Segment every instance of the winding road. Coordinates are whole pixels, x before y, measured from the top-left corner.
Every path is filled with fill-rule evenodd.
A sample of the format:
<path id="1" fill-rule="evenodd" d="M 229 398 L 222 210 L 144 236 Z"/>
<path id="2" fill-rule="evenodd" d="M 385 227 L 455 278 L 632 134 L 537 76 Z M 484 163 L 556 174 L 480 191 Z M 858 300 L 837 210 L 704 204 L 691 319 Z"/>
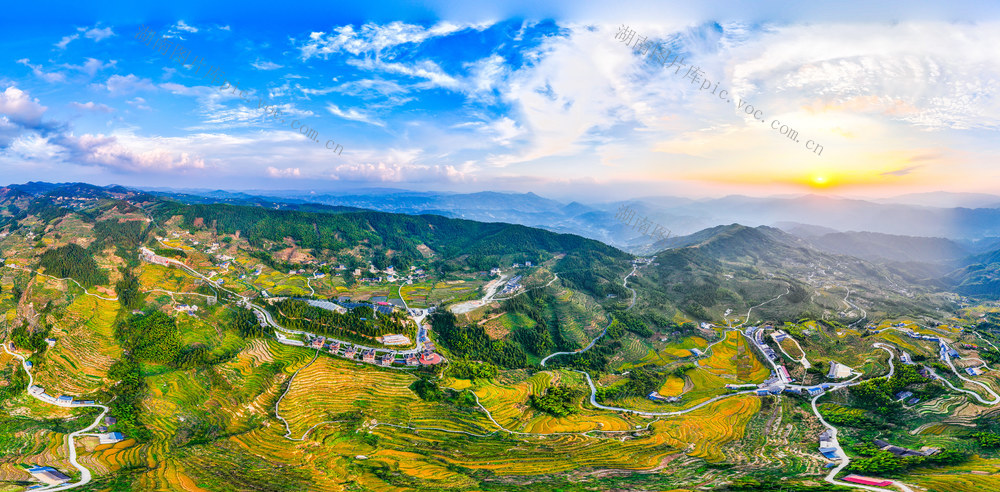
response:
<path id="1" fill-rule="evenodd" d="M 56 491 L 69 489 L 85 485 L 91 481 L 92 477 L 91 471 L 78 462 L 75 444 L 75 438 L 88 432 L 99 425 L 101 421 L 109 410 L 106 406 L 99 404 L 74 405 L 72 408 L 91 407 L 95 407 L 103 409 L 101 413 L 92 424 L 85 428 L 71 433 L 67 436 L 68 458 L 71 464 L 81 472 L 81 481 L 49 487 L 37 488 L 32 490 L 39 491 Z M 33 377 L 29 368 L 28 369 L 26 358 L 19 354 L 15 353 L 9 351 L 6 343 L 3 344 L 4 351 L 10 355 L 21 360 L 21 365 L 29 377 L 29 389 L 33 384 Z M 29 392 L 29 395 L 45 403 L 55 406 L 62 406 L 50 403 Z"/>
<path id="2" fill-rule="evenodd" d="M 595 338 L 584 348 L 577 351 L 569 352 L 556 352 L 549 355 L 542 359 L 540 363 L 542 367 L 546 367 L 546 362 L 553 357 L 561 355 L 576 354 L 582 353 L 587 351 L 594 347 L 599 340 L 605 335 L 613 320 L 611 319 L 599 335 Z M 637 262 L 630 273 L 626 275 L 623 281 L 623 287 L 631 291 L 632 295 L 632 298 L 627 310 L 631 309 L 634 305 L 636 301 L 636 294 L 635 290 L 627 286 L 628 278 L 638 271 L 639 264 Z"/>

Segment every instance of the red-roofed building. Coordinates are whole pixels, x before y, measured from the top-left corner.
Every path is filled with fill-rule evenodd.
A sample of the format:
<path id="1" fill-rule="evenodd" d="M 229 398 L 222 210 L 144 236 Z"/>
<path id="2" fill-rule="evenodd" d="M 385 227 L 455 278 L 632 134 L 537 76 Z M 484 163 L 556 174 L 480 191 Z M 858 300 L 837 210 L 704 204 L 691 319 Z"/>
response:
<path id="1" fill-rule="evenodd" d="M 440 363 L 442 361 L 442 357 L 439 354 L 425 351 L 421 354 L 420 359 L 420 363 L 426 365 L 432 365 Z"/>
<path id="2" fill-rule="evenodd" d="M 879 479 L 861 476 L 852 474 L 844 478 L 844 480 L 849 482 L 856 483 L 864 485 L 877 486 L 881 486 L 883 487 L 892 485 L 893 482 L 889 480 Z"/>

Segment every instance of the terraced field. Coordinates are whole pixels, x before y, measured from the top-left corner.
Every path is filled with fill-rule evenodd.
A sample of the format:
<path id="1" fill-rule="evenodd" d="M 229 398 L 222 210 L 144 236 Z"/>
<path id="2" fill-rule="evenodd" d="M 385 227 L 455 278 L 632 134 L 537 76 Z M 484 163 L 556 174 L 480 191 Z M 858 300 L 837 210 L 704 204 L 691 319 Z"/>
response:
<path id="1" fill-rule="evenodd" d="M 634 428 L 634 421 L 626 420 L 614 414 L 596 410 L 584 404 L 584 394 L 589 394 L 589 390 L 583 378 L 580 374 L 569 371 L 543 371 L 518 382 L 501 385 L 496 383 L 482 386 L 474 389 L 481 403 L 493 416 L 500 425 L 509 430 L 537 434 L 568 432 L 582 432 L 594 430 L 622 431 Z M 575 406 L 577 413 L 559 418 L 535 410 L 529 406 L 529 395 L 542 395 L 548 387 L 556 385 L 568 386 L 580 390 L 580 396 Z"/>
<path id="2" fill-rule="evenodd" d="M 101 388 L 107 370 L 120 353 L 112 333 L 113 321 L 117 311 L 117 303 L 103 300 L 91 296 L 77 295 L 63 309 L 50 335 L 57 340 L 56 345 L 48 349 L 45 362 L 35 371 L 36 383 L 44 387 L 49 394 L 89 394 Z"/>
<path id="3" fill-rule="evenodd" d="M 725 340 L 712 346 L 711 352 L 707 358 L 699 361 L 699 367 L 715 375 L 726 379 L 730 379 L 729 383 L 753 383 L 762 382 L 770 372 L 769 366 L 765 366 L 754 352 L 754 348 L 745 347 L 741 352 L 738 345 L 746 343 L 742 335 L 736 331 L 730 331 L 727 335 Z M 738 365 L 745 369 L 747 377 L 739 380 L 738 375 L 743 371 L 739 370 Z"/>

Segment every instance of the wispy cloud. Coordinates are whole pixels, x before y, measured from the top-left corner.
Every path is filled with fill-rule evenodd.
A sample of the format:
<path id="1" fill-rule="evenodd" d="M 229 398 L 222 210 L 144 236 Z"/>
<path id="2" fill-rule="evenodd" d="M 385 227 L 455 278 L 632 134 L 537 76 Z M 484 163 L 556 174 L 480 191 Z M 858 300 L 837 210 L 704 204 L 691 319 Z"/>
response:
<path id="1" fill-rule="evenodd" d="M 142 91 L 151 91 L 157 89 L 151 80 L 139 77 L 133 74 L 126 75 L 128 76 L 113 75 L 105 82 L 105 87 L 112 96 L 128 95 L 135 92 Z"/>
<path id="2" fill-rule="evenodd" d="M 270 61 L 263 61 L 259 59 L 250 64 L 254 67 L 259 70 L 274 70 L 285 67 L 284 66 Z"/>
<path id="3" fill-rule="evenodd" d="M 914 165 L 891 171 L 883 172 L 878 175 L 883 176 L 902 176 L 907 175 L 918 169 L 923 166 L 918 165 Z"/>
<path id="4" fill-rule="evenodd" d="M 72 102 L 69 105 L 74 108 L 85 111 L 94 112 L 112 113 L 114 109 L 104 104 L 91 102 L 84 103 Z"/>
<path id="5" fill-rule="evenodd" d="M 345 119 L 362 122 L 378 126 L 384 126 L 384 123 L 373 117 L 372 115 L 364 113 L 352 108 L 345 111 L 334 104 L 329 103 L 326 108 L 330 113 Z"/>
<path id="6" fill-rule="evenodd" d="M 54 45 L 60 49 L 65 49 L 69 43 L 79 38 L 79 34 L 72 34 L 74 35 L 65 36 L 57 43 Z"/>
<path id="7" fill-rule="evenodd" d="M 34 75 L 50 83 L 63 82 L 67 79 L 64 73 L 58 72 L 44 72 L 42 65 L 35 65 L 31 64 L 29 59 L 24 58 L 17 60 L 17 63 L 24 65 L 32 69 Z"/>

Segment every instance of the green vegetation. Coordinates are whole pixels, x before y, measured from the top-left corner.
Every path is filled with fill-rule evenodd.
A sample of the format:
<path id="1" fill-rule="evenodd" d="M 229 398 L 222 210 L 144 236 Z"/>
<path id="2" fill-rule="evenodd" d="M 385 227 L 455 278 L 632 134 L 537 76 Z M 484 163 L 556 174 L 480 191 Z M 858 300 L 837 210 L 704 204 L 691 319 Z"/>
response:
<path id="1" fill-rule="evenodd" d="M 229 313 L 229 327 L 245 338 L 262 337 L 270 337 L 272 334 L 272 329 L 261 325 L 255 313 L 251 310 L 246 308 L 231 305 Z"/>
<path id="2" fill-rule="evenodd" d="M 310 305 L 303 301 L 287 299 L 271 304 L 264 305 L 286 328 L 297 330 L 306 330 L 340 338 L 355 339 L 359 336 L 371 338 L 392 333 L 405 333 L 405 316 L 397 311 L 390 315 L 375 313 L 373 308 L 368 306 L 359 306 L 343 314 Z"/>
<path id="3" fill-rule="evenodd" d="M 123 308 L 131 310 L 137 309 L 142 307 L 144 294 L 140 290 L 139 279 L 129 269 L 124 269 L 122 279 L 116 283 L 115 290 L 120 303 Z"/>
<path id="4" fill-rule="evenodd" d="M 979 444 L 981 446 L 985 448 L 1000 448 L 1000 435 L 993 432 L 978 432 L 971 435 Z"/>
<path id="5" fill-rule="evenodd" d="M 651 392 L 659 388 L 663 381 L 663 377 L 657 373 L 643 368 L 638 368 L 630 371 L 627 380 L 623 383 L 612 386 L 597 388 L 596 397 L 599 400 L 603 400 L 621 399 L 632 396 L 637 396 L 644 397 Z"/>
<path id="6" fill-rule="evenodd" d="M 496 366 L 492 364 L 484 362 L 474 362 L 459 360 L 451 363 L 449 367 L 450 375 L 455 378 L 475 380 L 488 380 L 493 378 L 497 375 L 498 371 Z"/>
<path id="7" fill-rule="evenodd" d="M 893 417 L 898 418 L 902 417 L 900 412 L 902 405 L 893 396 L 911 384 L 931 384 L 922 377 L 912 365 L 898 365 L 892 378 L 886 378 L 871 379 L 850 387 L 849 390 L 856 403 L 861 407 L 870 409 L 887 418 Z"/>
<path id="8" fill-rule="evenodd" d="M 557 417 L 567 416 L 577 412 L 576 402 L 583 394 L 580 390 L 566 386 L 556 386 L 547 388 L 544 395 L 530 395 L 530 405 L 537 410 L 544 412 Z"/>
<path id="9" fill-rule="evenodd" d="M 911 468 L 928 466 L 957 465 L 969 460 L 969 455 L 960 451 L 944 450 L 929 456 L 915 456 L 900 458 L 887 451 L 882 451 L 870 446 L 861 452 L 867 456 L 853 459 L 848 467 L 849 471 L 868 474 L 891 474 L 901 472 Z"/>
<path id="10" fill-rule="evenodd" d="M 180 350 L 180 343 L 178 330 L 174 319 L 159 311 L 153 313 L 132 315 L 116 325 L 115 330 L 115 336 L 124 350 L 137 360 L 164 363 L 170 363 L 174 361 Z"/>
<path id="11" fill-rule="evenodd" d="M 141 374 L 139 365 L 132 356 L 127 355 L 112 365 L 108 372 L 108 377 L 117 382 L 109 389 L 106 401 L 112 415 L 118 419 L 117 426 L 124 433 L 139 440 L 147 440 L 153 435 L 141 422 L 142 403 L 147 391 L 147 386 Z"/>
<path id="12" fill-rule="evenodd" d="M 433 332 L 437 335 L 441 345 L 449 349 L 455 356 L 466 359 L 487 361 L 497 365 L 509 368 L 515 368 L 524 367 L 527 363 L 526 355 L 519 345 L 510 342 L 501 340 L 491 340 L 481 325 L 471 324 L 464 326 L 457 326 L 455 314 L 445 311 L 437 311 L 430 318 Z"/>
<path id="13" fill-rule="evenodd" d="M 103 285 L 108 283 L 108 277 L 106 272 L 99 268 L 92 255 L 88 251 L 76 244 L 71 243 L 64 246 L 46 251 L 40 256 L 39 265 L 44 268 L 46 274 L 60 278 L 72 278 L 78 282 L 86 288 L 96 285 Z"/>

